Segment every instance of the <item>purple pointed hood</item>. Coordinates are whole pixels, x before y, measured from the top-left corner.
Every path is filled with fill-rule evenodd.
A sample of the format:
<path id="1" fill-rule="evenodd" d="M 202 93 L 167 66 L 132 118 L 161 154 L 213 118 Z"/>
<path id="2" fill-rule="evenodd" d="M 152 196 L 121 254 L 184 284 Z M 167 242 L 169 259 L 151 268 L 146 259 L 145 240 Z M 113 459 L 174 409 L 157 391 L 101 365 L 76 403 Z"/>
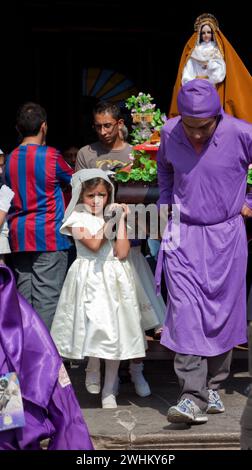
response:
<path id="1" fill-rule="evenodd" d="M 186 83 L 179 91 L 177 100 L 179 113 L 183 116 L 188 116 L 198 118 L 207 118 L 217 116 L 221 111 L 221 106 L 220 99 L 218 93 L 216 89 L 208 80 L 202 79 L 195 79 Z"/>

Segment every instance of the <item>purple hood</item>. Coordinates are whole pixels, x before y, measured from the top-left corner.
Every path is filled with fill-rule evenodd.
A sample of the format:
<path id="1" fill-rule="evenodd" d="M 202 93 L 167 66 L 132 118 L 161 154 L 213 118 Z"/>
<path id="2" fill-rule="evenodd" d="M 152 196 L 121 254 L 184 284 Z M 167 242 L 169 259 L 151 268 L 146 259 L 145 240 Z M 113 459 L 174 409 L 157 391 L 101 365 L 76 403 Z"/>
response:
<path id="1" fill-rule="evenodd" d="M 214 117 L 221 113 L 221 106 L 220 99 L 218 93 L 216 89 L 208 80 L 202 79 L 195 79 L 186 83 L 179 91 L 177 101 L 179 113 L 183 116 L 188 116 L 196 118 L 205 118 Z"/>

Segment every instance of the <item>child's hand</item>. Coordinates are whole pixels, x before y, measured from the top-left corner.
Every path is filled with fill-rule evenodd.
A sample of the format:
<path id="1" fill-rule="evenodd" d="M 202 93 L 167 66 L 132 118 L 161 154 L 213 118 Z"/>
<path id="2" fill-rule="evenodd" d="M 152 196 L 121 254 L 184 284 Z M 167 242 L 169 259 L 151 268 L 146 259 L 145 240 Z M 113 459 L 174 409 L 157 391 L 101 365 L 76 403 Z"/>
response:
<path id="1" fill-rule="evenodd" d="M 252 216 L 252 209 L 250 208 L 245 204 L 244 204 L 241 211 L 241 215 L 246 218 L 249 218 L 247 217 L 251 218 Z"/>
<path id="2" fill-rule="evenodd" d="M 105 221 L 110 221 L 112 218 L 115 224 L 117 220 L 121 218 L 122 213 L 122 209 L 120 204 L 116 203 L 113 203 L 106 206 L 104 213 L 104 217 Z"/>
<path id="3" fill-rule="evenodd" d="M 129 209 L 127 205 L 127 204 L 122 203 L 122 204 L 117 203 L 113 203 L 113 204 L 108 205 L 105 210 L 104 217 L 106 221 L 106 219 L 108 220 L 113 219 L 113 220 L 115 223 L 123 217 L 124 218 L 130 213 Z"/>
<path id="4" fill-rule="evenodd" d="M 128 205 L 124 203 L 120 204 L 121 208 L 122 206 L 123 212 L 122 217 L 124 218 L 130 214 L 130 211 Z"/>

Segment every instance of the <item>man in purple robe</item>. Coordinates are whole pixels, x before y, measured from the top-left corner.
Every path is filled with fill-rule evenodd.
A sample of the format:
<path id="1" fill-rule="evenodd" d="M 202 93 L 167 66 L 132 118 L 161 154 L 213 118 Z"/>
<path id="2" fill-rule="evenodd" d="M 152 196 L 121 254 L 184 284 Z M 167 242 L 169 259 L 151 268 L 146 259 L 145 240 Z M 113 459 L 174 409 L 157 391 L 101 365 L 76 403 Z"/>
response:
<path id="1" fill-rule="evenodd" d="M 82 414 L 71 384 L 61 359 L 46 327 L 38 315 L 23 297 L 17 291 L 13 275 L 9 268 L 0 263 L 0 376 L 13 372 L 17 374 L 19 380 L 23 403 L 25 423 L 24 427 L 0 430 L 0 450 L 39 450 L 41 441 L 45 439 L 49 440 L 47 449 L 52 450 L 92 450 L 93 448 Z"/>
<path id="2" fill-rule="evenodd" d="M 178 204 L 180 208 L 180 243 L 176 249 L 170 249 L 169 241 L 172 235 L 172 220 L 169 220 L 164 233 L 156 273 L 157 283 L 159 287 L 162 268 L 165 275 L 168 292 L 167 313 L 161 343 L 175 352 L 174 368 L 178 378 L 180 389 L 178 404 L 168 409 L 168 422 L 203 423 L 207 421 L 207 413 L 220 413 L 226 411 L 218 392 L 221 384 L 229 375 L 233 346 L 246 342 L 246 306 L 245 283 L 247 256 L 247 243 L 243 216 L 252 216 L 252 203 L 251 194 L 246 195 L 246 182 L 248 166 L 252 161 L 252 125 L 225 114 L 221 106 L 217 90 L 205 79 L 196 79 L 184 84 L 178 95 L 178 105 L 180 116 L 170 119 L 162 129 L 160 149 L 158 155 L 158 177 L 160 193 L 159 204 Z"/>

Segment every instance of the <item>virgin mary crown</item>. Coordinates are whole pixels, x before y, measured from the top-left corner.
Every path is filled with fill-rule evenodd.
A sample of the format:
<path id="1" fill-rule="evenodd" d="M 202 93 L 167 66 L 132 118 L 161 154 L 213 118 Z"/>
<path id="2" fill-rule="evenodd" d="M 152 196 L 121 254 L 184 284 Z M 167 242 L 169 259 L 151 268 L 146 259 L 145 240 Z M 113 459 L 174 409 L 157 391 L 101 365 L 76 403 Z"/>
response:
<path id="1" fill-rule="evenodd" d="M 208 13 L 203 13 L 197 17 L 195 22 L 194 25 L 194 31 L 199 32 L 200 32 L 202 25 L 207 24 L 211 27 L 214 32 L 218 31 L 219 29 L 219 25 L 217 19 L 212 14 Z"/>

